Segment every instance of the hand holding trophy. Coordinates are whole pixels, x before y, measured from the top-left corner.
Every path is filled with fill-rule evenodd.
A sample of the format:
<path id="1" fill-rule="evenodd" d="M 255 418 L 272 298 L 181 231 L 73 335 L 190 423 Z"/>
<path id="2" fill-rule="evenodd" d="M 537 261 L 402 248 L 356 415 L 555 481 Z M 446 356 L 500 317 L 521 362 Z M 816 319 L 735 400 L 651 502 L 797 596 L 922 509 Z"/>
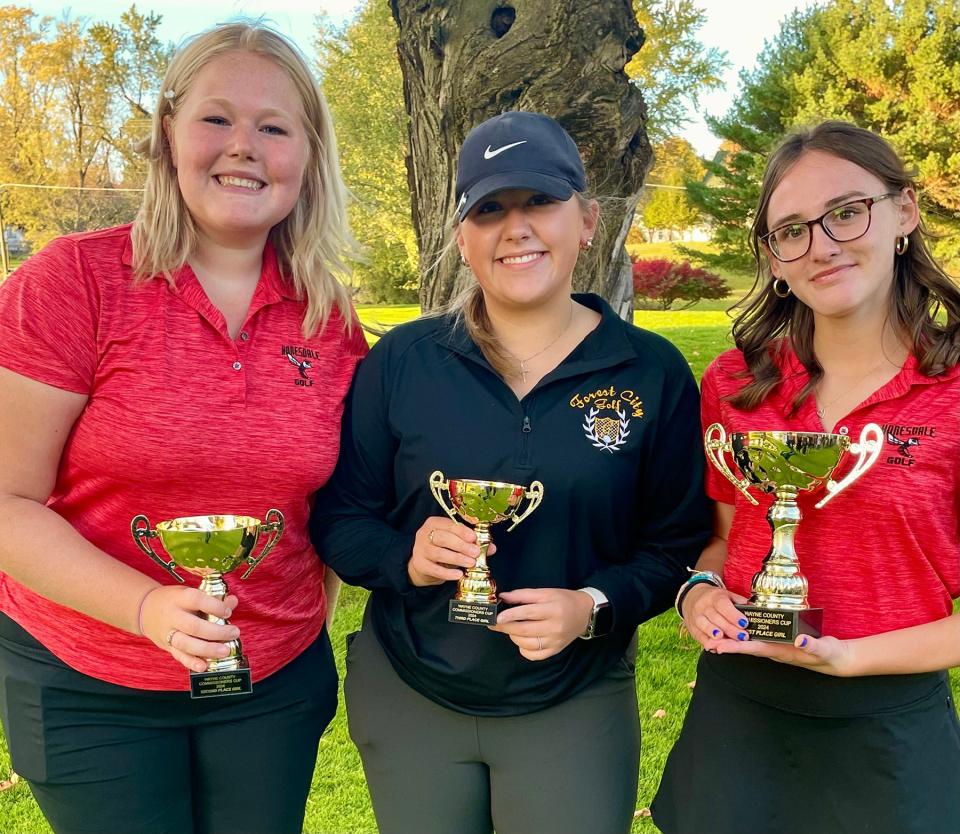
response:
<path id="1" fill-rule="evenodd" d="M 510 483 L 468 479 L 445 479 L 442 471 L 434 471 L 429 478 L 429 486 L 435 498 L 450 518 L 457 522 L 458 515 L 463 521 L 474 525 L 480 552 L 474 567 L 467 570 L 459 581 L 456 595 L 449 603 L 449 622 L 483 625 L 495 625 L 499 606 L 495 584 L 486 561 L 487 552 L 491 539 L 489 529 L 491 524 L 513 519 L 508 533 L 536 509 L 543 497 L 543 485 L 536 480 L 528 488 Z M 522 513 L 516 513 L 524 496 L 530 501 Z M 445 491 L 449 497 L 450 505 L 442 498 Z"/>
<path id="2" fill-rule="evenodd" d="M 240 579 L 245 579 L 270 552 L 283 534 L 284 518 L 279 510 L 271 509 L 266 512 L 265 521 L 247 516 L 219 515 L 183 517 L 161 522 L 152 529 L 145 515 L 136 515 L 131 523 L 131 531 L 135 542 L 142 551 L 165 569 L 181 584 L 185 580 L 175 571 L 176 566 L 201 579 L 199 590 L 218 599 L 226 597 L 228 590 L 223 575 L 245 563 L 249 566 Z M 230 653 L 226 658 L 209 658 L 207 672 L 190 672 L 191 698 L 197 698 L 250 693 L 252 688 L 249 666 L 238 639 L 229 643 Z M 171 558 L 167 562 L 154 551 L 149 542 L 151 538 L 158 538 Z M 270 533 L 258 558 L 252 554 L 262 533 Z M 228 621 L 211 615 L 206 615 L 209 621 L 224 625 Z"/>
<path id="3" fill-rule="evenodd" d="M 865 473 L 878 460 L 885 436 L 879 426 L 871 423 L 864 426 L 858 443 L 853 443 L 846 435 L 811 432 L 774 431 L 751 431 L 734 433 L 728 438 L 722 425 L 714 422 L 705 432 L 705 451 L 710 462 L 755 506 L 758 502 L 748 490 L 752 485 L 777 497 L 766 515 L 772 530 L 772 546 L 751 583 L 752 594 L 747 604 L 735 606 L 750 620 L 746 630 L 752 639 L 792 643 L 800 633 L 820 637 L 823 610 L 808 606 L 808 582 L 800 571 L 794 542 L 801 515 L 796 498 L 800 491 L 816 491 L 825 486 L 827 493 L 815 506 L 818 510 Z M 847 451 L 857 456 L 853 467 L 838 483 L 830 478 Z M 731 452 L 743 479 L 736 478 L 724 459 L 724 452 Z"/>

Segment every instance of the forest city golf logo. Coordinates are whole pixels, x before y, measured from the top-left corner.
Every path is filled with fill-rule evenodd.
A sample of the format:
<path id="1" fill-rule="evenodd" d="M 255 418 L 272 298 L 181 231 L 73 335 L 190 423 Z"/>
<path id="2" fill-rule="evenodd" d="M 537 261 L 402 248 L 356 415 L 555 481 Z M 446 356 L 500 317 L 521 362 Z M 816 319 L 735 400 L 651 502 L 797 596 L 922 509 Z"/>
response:
<path id="1" fill-rule="evenodd" d="M 913 466 L 917 461 L 916 456 L 922 444 L 922 438 L 932 438 L 936 436 L 936 428 L 929 426 L 908 426 L 892 424 L 885 424 L 881 427 L 885 434 L 887 455 L 886 464 L 905 466 Z"/>
<path id="2" fill-rule="evenodd" d="M 312 387 L 315 381 L 308 374 L 313 368 L 312 360 L 319 360 L 319 354 L 311 349 L 299 346 L 286 345 L 281 347 L 281 356 L 285 356 L 288 361 L 297 368 L 298 374 L 293 380 L 294 384 L 299 387 Z"/>
<path id="3" fill-rule="evenodd" d="M 578 410 L 583 420 L 581 427 L 587 439 L 594 448 L 613 453 L 619 450 L 626 442 L 631 433 L 630 426 L 631 419 L 644 417 L 642 400 L 633 390 L 625 389 L 619 391 L 613 385 L 587 393 L 575 394 L 568 403 L 571 407 Z"/>

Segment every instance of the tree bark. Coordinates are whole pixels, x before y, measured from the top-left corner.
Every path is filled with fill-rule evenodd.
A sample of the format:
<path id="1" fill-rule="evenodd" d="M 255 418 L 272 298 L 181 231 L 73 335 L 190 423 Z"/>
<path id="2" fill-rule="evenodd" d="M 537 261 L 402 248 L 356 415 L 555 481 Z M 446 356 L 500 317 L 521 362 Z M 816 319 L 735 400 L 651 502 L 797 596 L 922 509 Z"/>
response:
<path id="1" fill-rule="evenodd" d="M 625 76 L 624 67 L 645 39 L 626 0 L 390 0 L 399 31 L 398 52 L 403 75 L 405 105 L 410 118 L 407 171 L 423 276 L 419 299 L 425 312 L 447 303 L 468 280 L 454 249 L 439 256 L 452 225 L 455 202 L 455 168 L 458 149 L 471 128 L 490 117 L 512 109 L 544 112 L 558 120 L 577 142 L 583 157 L 592 194 L 600 200 L 603 219 L 591 249 L 581 254 L 574 277 L 574 289 L 599 293 L 625 318 L 632 310 L 631 264 L 623 246 L 652 154 L 645 130 L 646 110 L 640 90 Z"/>

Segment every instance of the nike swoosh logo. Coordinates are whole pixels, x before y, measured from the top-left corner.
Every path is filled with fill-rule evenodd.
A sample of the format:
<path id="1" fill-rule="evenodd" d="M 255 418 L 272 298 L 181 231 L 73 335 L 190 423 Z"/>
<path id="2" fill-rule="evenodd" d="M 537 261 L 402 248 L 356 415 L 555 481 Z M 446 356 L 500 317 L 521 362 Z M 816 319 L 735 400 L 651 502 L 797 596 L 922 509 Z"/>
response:
<path id="1" fill-rule="evenodd" d="M 528 140 L 523 140 L 505 145 L 493 151 L 489 145 L 484 152 L 484 159 L 488 160 L 509 149 L 525 143 Z"/>

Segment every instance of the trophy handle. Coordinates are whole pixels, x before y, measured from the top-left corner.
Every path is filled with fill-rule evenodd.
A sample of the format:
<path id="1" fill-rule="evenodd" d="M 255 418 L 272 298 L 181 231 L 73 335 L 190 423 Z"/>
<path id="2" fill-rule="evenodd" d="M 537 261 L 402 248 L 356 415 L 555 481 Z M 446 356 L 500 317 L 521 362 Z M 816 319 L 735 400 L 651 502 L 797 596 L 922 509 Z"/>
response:
<path id="1" fill-rule="evenodd" d="M 525 494 L 529 503 L 522 513 L 514 516 L 512 523 L 506 532 L 511 531 L 533 512 L 542 501 L 544 492 L 543 484 L 539 481 L 533 481 Z"/>
<path id="2" fill-rule="evenodd" d="M 259 525 L 258 533 L 267 532 L 271 534 L 267 540 L 259 556 L 255 559 L 248 557 L 247 561 L 249 566 L 240 579 L 245 580 L 274 547 L 281 537 L 284 531 L 285 523 L 282 512 L 274 508 L 270 508 L 265 515 L 264 522 Z"/>
<path id="3" fill-rule="evenodd" d="M 858 457 L 851 469 L 838 483 L 830 480 L 826 484 L 827 494 L 815 505 L 817 509 L 821 508 L 840 492 L 845 489 L 872 467 L 881 454 L 884 440 L 884 434 L 880 426 L 874 423 L 868 423 L 863 428 L 858 442 L 851 444 L 850 451 Z"/>
<path id="4" fill-rule="evenodd" d="M 713 423 L 707 429 L 704 435 L 704 449 L 708 459 L 755 507 L 759 503 L 749 491 L 750 481 L 746 479 L 737 479 L 727 464 L 722 454 L 726 451 L 731 451 L 724 427 L 719 423 Z"/>
<path id="5" fill-rule="evenodd" d="M 148 539 L 153 538 L 158 538 L 159 534 L 150 527 L 148 518 L 141 514 L 134 517 L 131 522 L 131 533 L 138 548 L 144 553 L 165 569 L 180 583 L 184 583 L 184 579 L 175 572 L 176 564 L 172 559 L 168 562 L 163 560 L 152 548 Z"/>
<path id="6" fill-rule="evenodd" d="M 428 483 L 432 493 L 437 502 L 440 504 L 446 513 L 453 521 L 457 522 L 457 516 L 453 508 L 449 506 L 444 500 L 441 492 L 449 490 L 449 485 L 442 472 L 438 469 L 430 475 Z"/>

